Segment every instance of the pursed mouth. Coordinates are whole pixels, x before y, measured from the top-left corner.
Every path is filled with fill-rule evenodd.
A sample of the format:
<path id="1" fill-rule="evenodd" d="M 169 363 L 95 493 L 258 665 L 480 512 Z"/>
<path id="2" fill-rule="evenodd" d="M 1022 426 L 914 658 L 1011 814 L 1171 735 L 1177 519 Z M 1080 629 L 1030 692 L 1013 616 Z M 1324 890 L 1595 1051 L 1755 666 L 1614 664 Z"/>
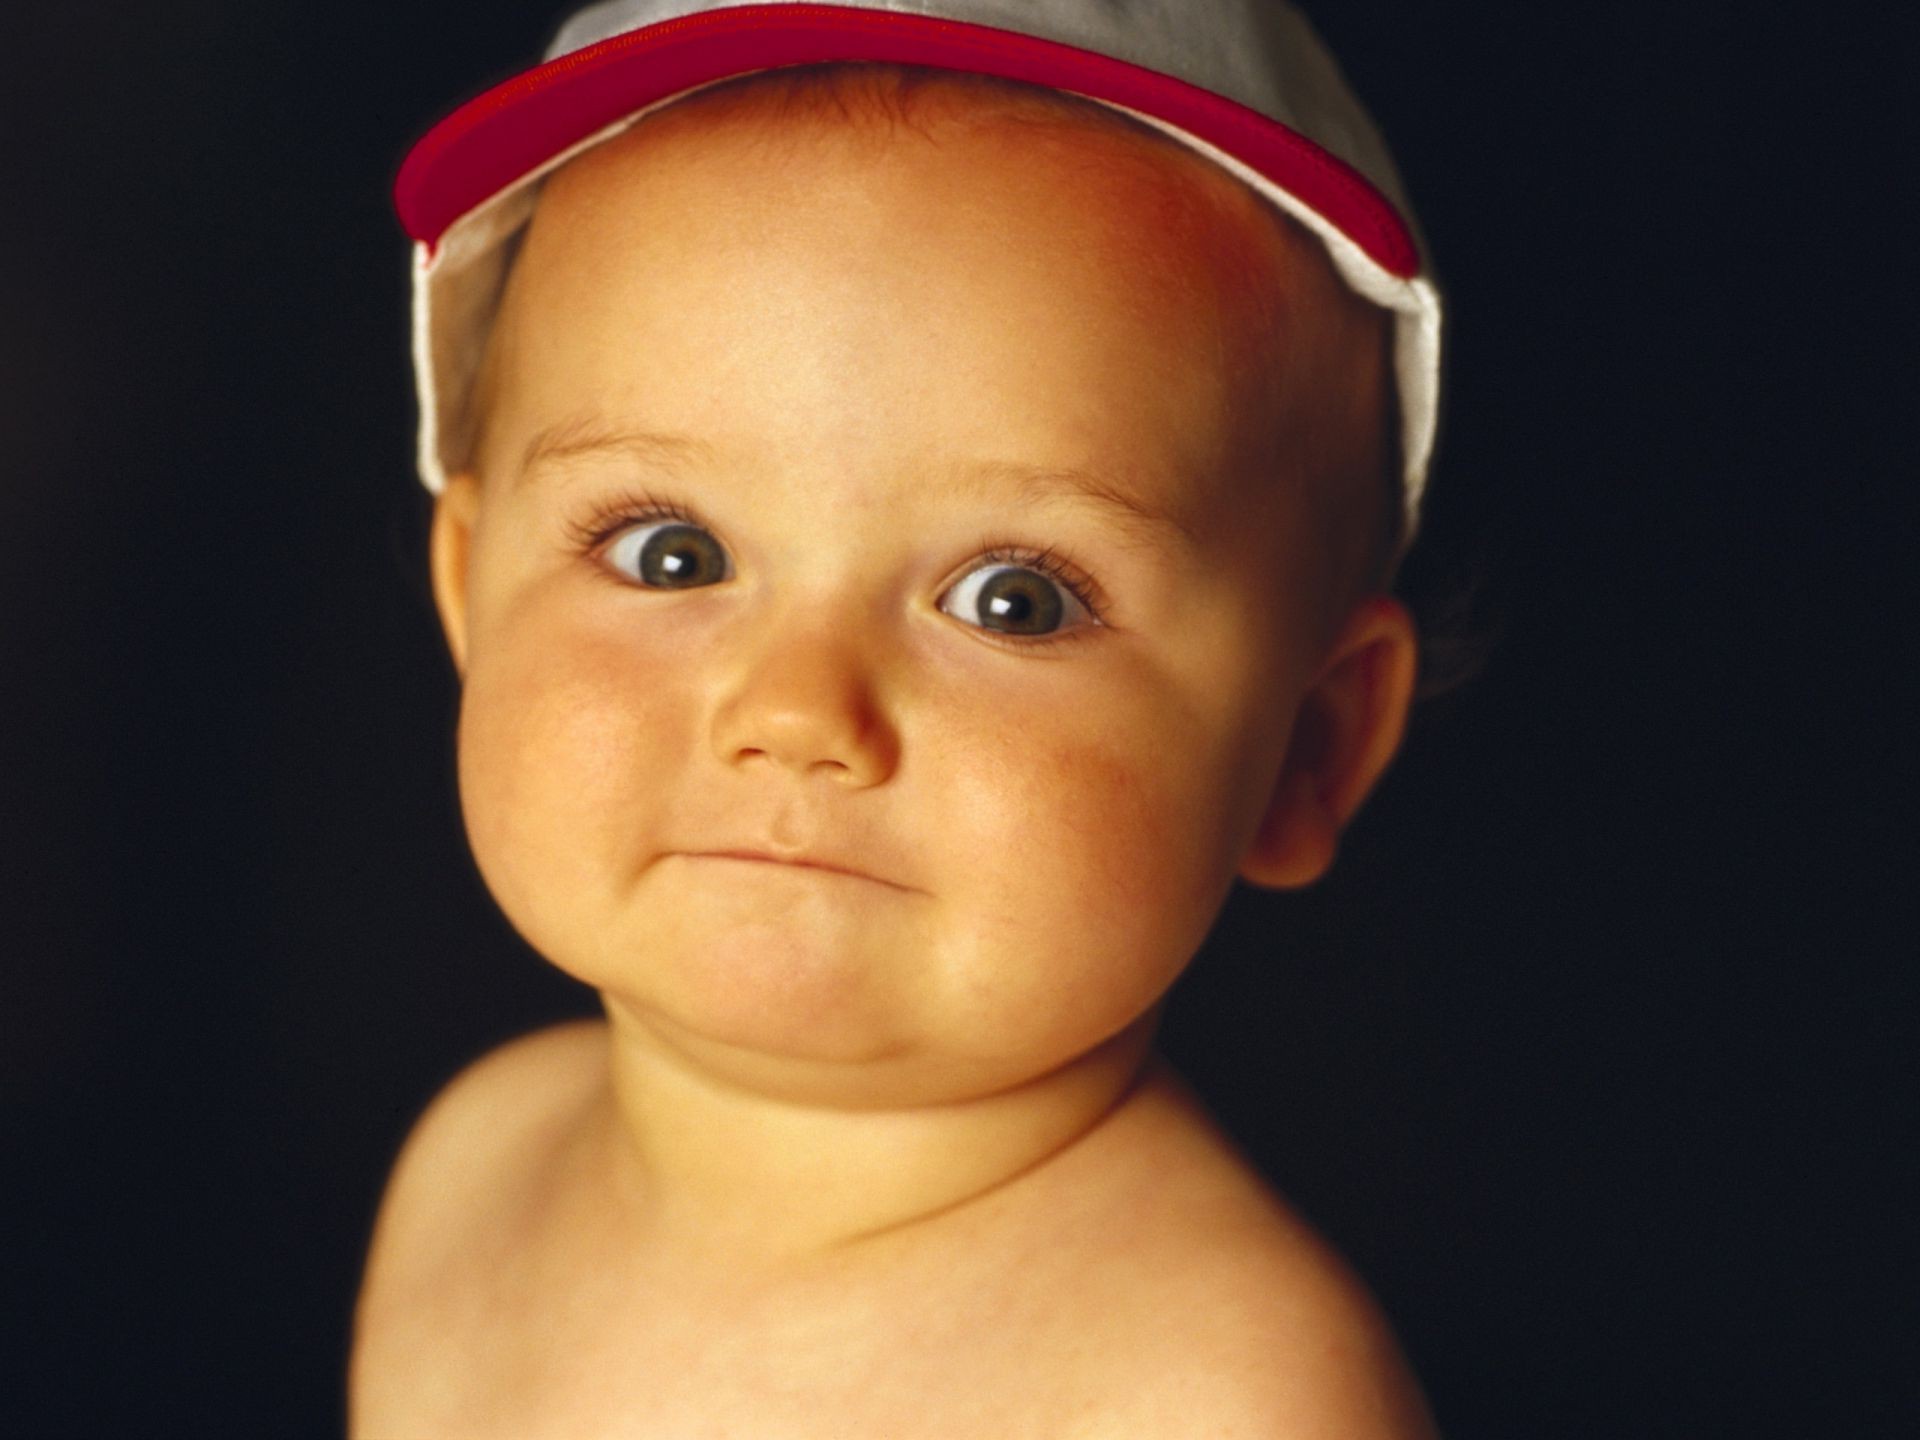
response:
<path id="1" fill-rule="evenodd" d="M 778 866 L 786 868 L 814 870 L 861 880 L 899 890 L 906 890 L 910 888 L 861 871 L 819 861 L 800 858 L 789 859 L 753 851 L 726 851 L 722 852 L 684 852 L 691 858 L 716 859 Z"/>

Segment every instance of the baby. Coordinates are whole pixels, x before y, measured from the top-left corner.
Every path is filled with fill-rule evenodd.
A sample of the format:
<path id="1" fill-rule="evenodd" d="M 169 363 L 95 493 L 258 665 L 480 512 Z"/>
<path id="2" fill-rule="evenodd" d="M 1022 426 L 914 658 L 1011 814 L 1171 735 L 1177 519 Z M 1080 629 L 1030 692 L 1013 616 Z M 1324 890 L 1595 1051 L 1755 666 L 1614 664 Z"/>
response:
<path id="1" fill-rule="evenodd" d="M 462 687 L 457 771 L 473 854 L 504 914 L 541 954 L 600 993 L 606 1018 L 536 1032 L 477 1060 L 437 1097 L 404 1146 L 382 1204 L 357 1313 L 349 1392 L 356 1437 L 875 1437 L 1430 1436 L 1420 1394 L 1365 1288 L 1251 1167 L 1152 1049 L 1157 1015 L 1237 878 L 1268 888 L 1311 884 L 1399 744 L 1415 675 L 1415 627 L 1387 589 L 1409 525 L 1393 314 L 1342 279 L 1327 242 L 1193 146 L 1110 106 L 1017 79 L 857 57 L 851 64 L 745 62 L 569 154 L 481 226 L 492 267 L 423 322 L 424 472 L 439 494 L 429 546 L 434 592 Z M 680 4 L 672 13 L 746 26 L 773 12 L 940 23 L 876 8 Z"/>

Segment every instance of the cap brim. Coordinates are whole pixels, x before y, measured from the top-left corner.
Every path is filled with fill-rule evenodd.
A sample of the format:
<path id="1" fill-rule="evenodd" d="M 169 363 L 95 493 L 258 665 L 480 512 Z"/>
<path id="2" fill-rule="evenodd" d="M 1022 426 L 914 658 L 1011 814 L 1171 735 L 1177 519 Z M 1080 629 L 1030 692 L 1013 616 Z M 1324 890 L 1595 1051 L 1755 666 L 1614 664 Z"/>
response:
<path id="1" fill-rule="evenodd" d="M 1419 248 L 1395 207 L 1358 171 L 1310 140 L 1247 106 L 1163 74 L 1081 48 L 1002 29 L 913 14 L 814 4 L 759 4 L 709 10 L 618 35 L 525 71 L 463 105 L 429 131 L 406 156 L 395 184 L 395 205 L 410 236 L 431 250 L 462 216 L 572 147 L 654 102 L 729 77 L 785 66 L 836 61 L 895 62 L 984 73 L 1104 100 L 1164 120 L 1220 149 L 1265 176 L 1339 230 L 1386 273 L 1404 279 L 1420 272 Z"/>

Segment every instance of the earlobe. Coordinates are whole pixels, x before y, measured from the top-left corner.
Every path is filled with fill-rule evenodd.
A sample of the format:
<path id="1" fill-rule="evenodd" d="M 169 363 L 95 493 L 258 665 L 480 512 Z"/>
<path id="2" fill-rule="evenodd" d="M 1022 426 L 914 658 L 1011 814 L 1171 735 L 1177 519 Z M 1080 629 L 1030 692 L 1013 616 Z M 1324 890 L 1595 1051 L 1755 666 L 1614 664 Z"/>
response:
<path id="1" fill-rule="evenodd" d="M 457 674 L 465 678 L 467 650 L 467 583 L 474 522 L 478 505 L 478 484 L 473 474 L 461 473 L 449 477 L 435 504 L 429 538 L 429 563 L 434 600 Z"/>
<path id="2" fill-rule="evenodd" d="M 1396 753 L 1404 734 L 1417 669 L 1417 642 L 1412 617 L 1393 597 L 1381 595 L 1368 598 L 1349 616 L 1315 679 L 1302 696 L 1288 748 L 1255 839 L 1237 872 L 1250 883 L 1267 889 L 1299 888 L 1316 882 L 1333 863 L 1339 838 Z"/>

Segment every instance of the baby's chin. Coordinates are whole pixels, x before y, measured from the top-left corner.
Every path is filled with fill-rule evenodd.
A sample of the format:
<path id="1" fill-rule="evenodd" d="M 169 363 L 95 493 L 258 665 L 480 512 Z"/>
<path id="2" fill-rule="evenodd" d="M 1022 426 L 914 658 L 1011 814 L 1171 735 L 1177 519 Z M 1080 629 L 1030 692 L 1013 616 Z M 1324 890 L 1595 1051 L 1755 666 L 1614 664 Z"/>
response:
<path id="1" fill-rule="evenodd" d="M 619 1043 L 638 1043 L 652 1051 L 656 1059 L 697 1072 L 708 1081 L 731 1090 L 801 1107 L 844 1110 L 899 1110 L 967 1102 L 1006 1090 L 1027 1076 L 1008 1077 L 999 1066 L 945 1054 L 933 1045 L 907 1040 L 888 1046 L 877 1031 L 859 1038 L 859 1045 L 824 1045 L 817 1036 L 764 1025 L 744 1025 L 728 1030 L 710 1013 L 688 1017 L 605 990 L 601 994 Z"/>
<path id="2" fill-rule="evenodd" d="M 963 1103 L 999 1094 L 1072 1064 L 1100 1044 L 1068 1025 L 1032 1030 L 956 1014 L 931 993 L 902 994 L 868 952 L 858 950 L 826 956 L 810 954 L 788 935 L 741 931 L 697 951 L 639 949 L 614 959 L 604 955 L 560 967 L 597 989 L 621 1043 L 638 1043 L 665 1060 L 730 1088 L 797 1105 L 850 1109 L 899 1109 Z"/>
<path id="3" fill-rule="evenodd" d="M 903 993 L 902 958 L 874 938 L 851 933 L 852 927 L 783 917 L 702 917 L 701 923 L 680 925 L 667 921 L 641 943 L 601 957 L 594 980 L 601 990 L 620 993 L 677 1027 L 682 1034 L 739 1051 L 829 1065 L 872 1064 L 912 1048 L 912 1009 Z"/>
<path id="4" fill-rule="evenodd" d="M 940 1044 L 925 1022 L 934 1010 L 926 966 L 934 942 L 920 908 L 933 904 L 929 896 L 886 889 L 872 881 L 782 866 L 693 862 L 654 876 L 590 920 L 570 905 L 564 925 L 544 925 L 533 915 L 519 928 L 552 964 L 602 993 L 611 1015 L 727 1080 L 770 1091 L 868 1090 L 890 1072 L 902 1083 Z"/>

